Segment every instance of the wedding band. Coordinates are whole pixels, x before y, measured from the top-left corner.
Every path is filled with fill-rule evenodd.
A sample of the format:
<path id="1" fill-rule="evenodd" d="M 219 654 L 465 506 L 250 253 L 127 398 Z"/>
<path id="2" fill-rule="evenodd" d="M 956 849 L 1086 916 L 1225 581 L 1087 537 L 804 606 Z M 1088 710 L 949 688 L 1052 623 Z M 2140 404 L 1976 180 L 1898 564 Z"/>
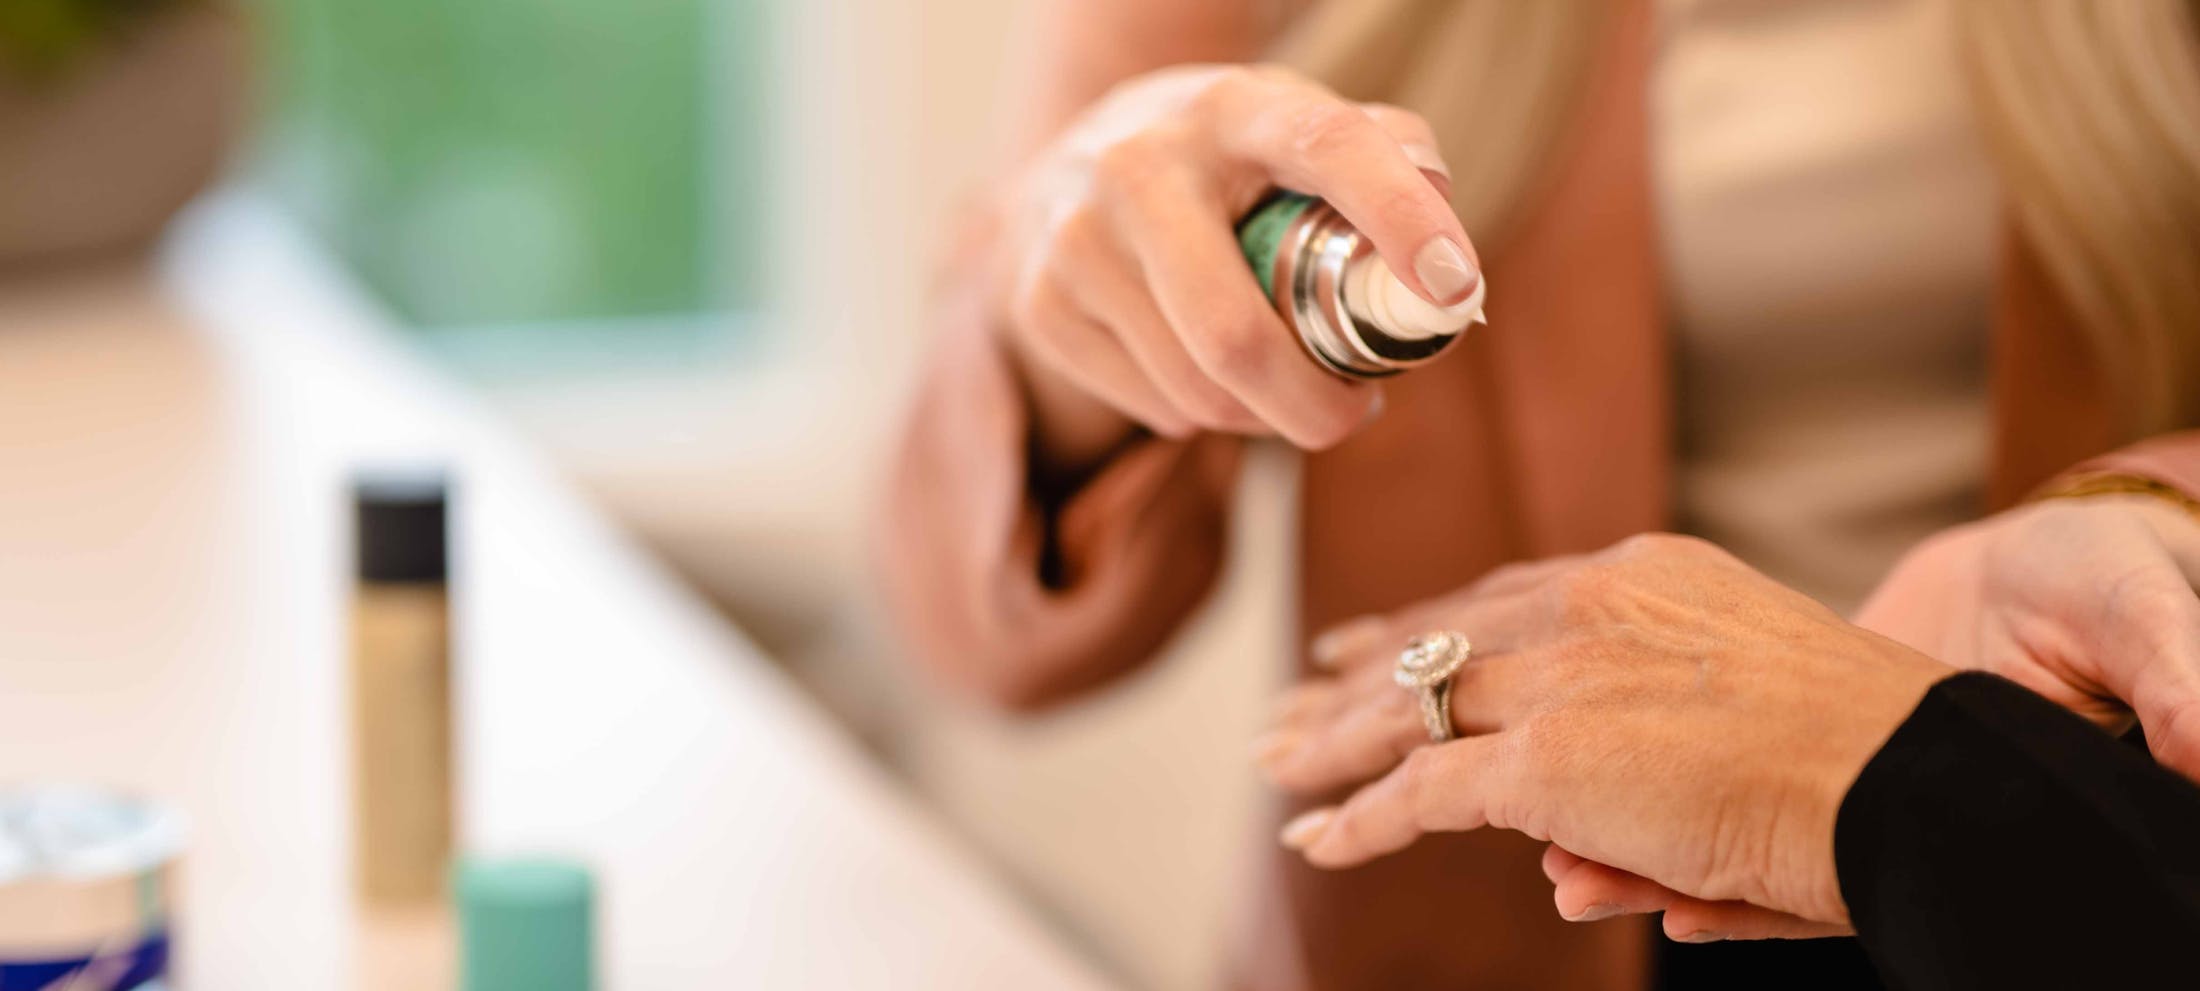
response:
<path id="1" fill-rule="evenodd" d="M 1453 677 L 1471 656 L 1471 645 L 1465 634 L 1451 630 L 1437 630 L 1414 636 L 1400 653 L 1394 675 L 1395 684 L 1415 693 L 1419 700 L 1424 724 L 1432 741 L 1442 743 L 1456 738 L 1450 712 L 1450 694 Z"/>

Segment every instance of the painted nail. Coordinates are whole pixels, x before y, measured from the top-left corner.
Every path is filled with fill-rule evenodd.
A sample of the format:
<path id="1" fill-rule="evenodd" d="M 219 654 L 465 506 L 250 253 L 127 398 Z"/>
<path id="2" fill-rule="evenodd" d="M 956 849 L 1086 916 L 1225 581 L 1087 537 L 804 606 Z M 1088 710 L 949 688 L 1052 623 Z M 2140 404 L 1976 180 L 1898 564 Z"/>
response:
<path id="1" fill-rule="evenodd" d="M 1336 810 L 1332 808 L 1320 808 L 1302 814 L 1287 822 L 1280 831 L 1280 841 L 1286 847 L 1297 850 L 1304 850 L 1317 841 L 1333 820 Z"/>
<path id="2" fill-rule="evenodd" d="M 1297 735 L 1286 731 L 1276 731 L 1264 734 L 1255 740 L 1252 746 L 1252 756 L 1257 765 L 1268 767 L 1293 750 L 1297 744 Z"/>
<path id="3" fill-rule="evenodd" d="M 1447 179 L 1451 178 L 1451 173 L 1438 148 L 1433 145 L 1413 143 L 1403 145 L 1404 152 L 1409 161 L 1418 169 L 1440 175 Z"/>
<path id="4" fill-rule="evenodd" d="M 1309 645 L 1310 657 L 1317 666 L 1327 669 L 1336 667 L 1354 654 L 1375 647 L 1386 635 L 1387 625 L 1379 616 L 1361 616 L 1332 627 L 1316 637 Z"/>
<path id="5" fill-rule="evenodd" d="M 1699 930 L 1684 935 L 1678 939 L 1682 943 L 1707 943 L 1723 941 L 1728 938 L 1726 933 L 1710 930 Z"/>
<path id="6" fill-rule="evenodd" d="M 1465 300 L 1479 281 L 1480 275 L 1469 262 L 1461 247 L 1448 238 L 1440 237 L 1430 241 L 1414 259 L 1414 272 L 1438 305 L 1450 305 Z"/>
<path id="7" fill-rule="evenodd" d="M 1614 904 L 1604 903 L 1596 903 L 1588 906 L 1578 913 L 1569 917 L 1569 921 L 1580 922 L 1594 922 L 1614 917 L 1623 913 L 1623 907 Z"/>

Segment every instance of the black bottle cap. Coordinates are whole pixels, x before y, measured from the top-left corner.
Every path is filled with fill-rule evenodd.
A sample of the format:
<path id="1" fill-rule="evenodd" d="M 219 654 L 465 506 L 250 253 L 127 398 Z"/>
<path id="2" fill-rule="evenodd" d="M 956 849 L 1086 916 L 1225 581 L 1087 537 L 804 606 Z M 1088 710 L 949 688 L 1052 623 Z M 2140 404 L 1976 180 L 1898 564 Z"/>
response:
<path id="1" fill-rule="evenodd" d="M 444 583 L 449 572 L 447 548 L 449 485 L 447 473 L 439 466 L 402 467 L 361 470 L 352 479 L 358 579 L 365 582 L 398 583 Z"/>

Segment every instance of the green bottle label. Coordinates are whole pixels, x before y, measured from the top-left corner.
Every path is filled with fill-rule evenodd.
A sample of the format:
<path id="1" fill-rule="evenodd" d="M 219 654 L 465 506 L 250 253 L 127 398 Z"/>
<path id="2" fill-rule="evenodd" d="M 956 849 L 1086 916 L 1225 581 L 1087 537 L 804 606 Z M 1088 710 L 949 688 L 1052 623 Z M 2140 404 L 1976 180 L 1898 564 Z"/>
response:
<path id="1" fill-rule="evenodd" d="M 1263 201 L 1239 223 L 1237 231 L 1240 248 L 1265 294 L 1272 299 L 1274 295 L 1273 281 L 1277 255 L 1282 247 L 1282 239 L 1293 222 L 1317 200 L 1313 197 L 1289 191 L 1281 191 Z"/>

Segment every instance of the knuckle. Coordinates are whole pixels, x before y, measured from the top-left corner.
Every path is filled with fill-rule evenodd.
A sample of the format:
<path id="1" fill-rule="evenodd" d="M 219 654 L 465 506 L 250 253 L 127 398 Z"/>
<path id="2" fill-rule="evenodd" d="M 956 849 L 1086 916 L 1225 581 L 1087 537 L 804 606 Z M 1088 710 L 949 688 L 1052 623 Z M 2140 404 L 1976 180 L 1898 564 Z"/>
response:
<path id="1" fill-rule="evenodd" d="M 1201 98 L 1211 104 L 1232 101 L 1251 96 L 1271 85 L 1267 67 L 1256 65 L 1233 65 L 1215 73 L 1201 94 Z"/>
<path id="2" fill-rule="evenodd" d="M 1315 161 L 1330 160 L 1349 154 L 1365 143 L 1370 132 L 1375 126 L 1369 118 L 1341 102 L 1323 100 L 1299 112 L 1292 121 L 1292 148 L 1303 159 Z"/>
<path id="3" fill-rule="evenodd" d="M 1050 228 L 1036 246 L 1036 277 L 1063 286 L 1113 284 L 1120 276 L 1122 264 L 1109 242 L 1110 235 L 1106 220 L 1093 211 L 1081 209 L 1066 214 Z"/>
<path id="4" fill-rule="evenodd" d="M 1165 184 L 1165 178 L 1181 158 L 1176 145 L 1166 130 L 1144 132 L 1115 142 L 1098 152 L 1093 164 L 1093 175 L 1099 188 L 1107 195 L 1115 198 L 1143 201 L 1155 195 Z"/>
<path id="5" fill-rule="evenodd" d="M 1007 309 L 1009 319 L 1028 335 L 1038 338 L 1052 337 L 1057 330 L 1053 316 L 1053 287 L 1045 278 L 1035 275 L 1028 275 L 1019 279 L 1011 292 Z"/>
<path id="6" fill-rule="evenodd" d="M 1616 556 L 1622 559 L 1640 559 L 1684 552 L 1692 538 L 1666 532 L 1647 532 L 1629 536 L 1615 546 Z"/>
<path id="7" fill-rule="evenodd" d="M 1469 600 L 1476 595 L 1497 588 L 1523 588 L 1533 570 L 1528 562 L 1511 562 L 1487 571 L 1470 586 L 1460 598 Z"/>
<path id="8" fill-rule="evenodd" d="M 1291 85 L 1300 78 L 1294 71 L 1273 63 L 1234 64 L 1215 73 L 1201 95 L 1210 105 L 1233 104 L 1268 96 L 1279 88 Z"/>
<path id="9" fill-rule="evenodd" d="M 1604 606 L 1618 590 L 1623 581 L 1620 567 L 1605 563 L 1588 563 L 1553 581 L 1551 585 L 1559 618 L 1568 625 L 1578 625 L 1599 620 Z"/>
<path id="10" fill-rule="evenodd" d="M 1193 353 L 1210 375 L 1223 382 L 1244 382 L 1259 377 L 1266 368 L 1270 342 L 1258 315 L 1235 308 L 1218 308 L 1192 317 L 1189 336 L 1194 347 Z"/>
<path id="11" fill-rule="evenodd" d="M 1379 216 L 1412 220 L 1420 223 L 1431 216 L 1432 196 L 1425 183 L 1420 185 L 1388 186 L 1378 192 L 1372 203 L 1372 207 Z"/>
<path id="12" fill-rule="evenodd" d="M 1371 113 L 1387 123 L 1392 129 L 1409 132 L 1423 137 L 1434 138 L 1434 128 L 1424 116 L 1407 108 L 1385 103 L 1375 103 L 1366 105 Z"/>
<path id="13" fill-rule="evenodd" d="M 1311 79 L 1301 71 L 1281 62 L 1256 62 L 1241 66 L 1252 79 L 1270 86 L 1313 85 Z"/>
<path id="14" fill-rule="evenodd" d="M 1104 220 L 1091 208 L 1082 206 L 1064 213 L 1048 233 L 1043 243 L 1043 249 L 1055 265 L 1077 265 L 1088 264 L 1097 257 L 1106 241 Z"/>

